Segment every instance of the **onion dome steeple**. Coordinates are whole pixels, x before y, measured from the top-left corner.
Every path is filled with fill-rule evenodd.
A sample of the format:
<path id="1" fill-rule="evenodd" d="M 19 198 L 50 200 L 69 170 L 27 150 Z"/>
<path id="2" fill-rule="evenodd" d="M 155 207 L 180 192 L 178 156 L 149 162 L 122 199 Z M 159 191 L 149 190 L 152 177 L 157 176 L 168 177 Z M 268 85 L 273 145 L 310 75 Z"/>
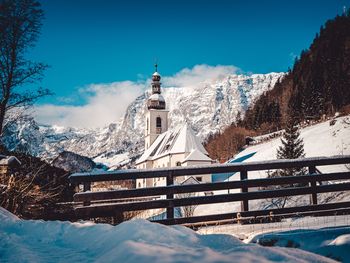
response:
<path id="1" fill-rule="evenodd" d="M 165 102 L 164 98 L 161 94 L 161 85 L 160 81 L 161 77 L 159 73 L 158 72 L 158 66 L 159 65 L 155 64 L 155 71 L 152 76 L 152 84 L 151 82 L 152 90 L 152 94 L 149 98 L 147 102 L 147 108 L 150 109 L 165 109 Z"/>

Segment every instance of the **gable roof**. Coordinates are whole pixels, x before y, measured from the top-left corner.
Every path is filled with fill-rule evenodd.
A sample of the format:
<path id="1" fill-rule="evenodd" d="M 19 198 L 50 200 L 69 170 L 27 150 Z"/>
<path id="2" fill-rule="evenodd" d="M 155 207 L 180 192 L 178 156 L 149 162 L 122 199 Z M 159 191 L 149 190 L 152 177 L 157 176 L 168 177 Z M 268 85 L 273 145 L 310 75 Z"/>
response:
<path id="1" fill-rule="evenodd" d="M 1 155 L 0 158 L 0 165 L 21 165 L 21 162 L 14 156 L 7 156 Z"/>
<path id="2" fill-rule="evenodd" d="M 197 149 L 193 149 L 190 154 L 181 162 L 183 163 L 189 161 L 211 161 L 213 160 L 206 155 Z"/>
<path id="3" fill-rule="evenodd" d="M 200 184 L 200 183 L 197 179 L 192 176 L 189 177 L 185 180 L 180 183 L 180 185 L 185 185 L 196 184 Z"/>
<path id="4" fill-rule="evenodd" d="M 164 133 L 160 134 L 157 138 L 153 143 L 136 162 L 136 164 L 142 163 L 147 160 L 154 160 L 166 155 L 172 154 L 183 153 L 190 153 L 195 150 L 199 151 L 204 155 L 208 155 L 208 153 L 205 149 L 201 143 L 199 139 L 189 125 L 186 123 L 182 126 L 174 130 L 170 130 Z"/>

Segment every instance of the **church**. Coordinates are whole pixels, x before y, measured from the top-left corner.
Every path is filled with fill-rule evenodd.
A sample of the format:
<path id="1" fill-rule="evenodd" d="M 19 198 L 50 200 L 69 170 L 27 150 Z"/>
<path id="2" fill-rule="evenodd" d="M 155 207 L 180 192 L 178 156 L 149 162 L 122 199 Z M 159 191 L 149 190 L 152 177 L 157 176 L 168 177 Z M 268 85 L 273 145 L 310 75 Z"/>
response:
<path id="1" fill-rule="evenodd" d="M 145 121 L 145 151 L 141 157 L 135 162 L 138 169 L 147 169 L 165 167 L 201 165 L 205 165 L 213 163 L 207 152 L 194 132 L 188 123 L 186 123 L 172 130 L 168 129 L 169 125 L 168 112 L 166 108 L 166 103 L 164 98 L 161 94 L 161 85 L 160 81 L 161 77 L 157 70 L 157 65 L 155 65 L 156 70 L 152 77 L 152 94 L 148 99 L 146 104 Z M 164 186 L 166 182 L 165 178 L 151 178 L 147 179 L 138 179 L 136 183 L 136 188 L 160 186 Z M 198 175 L 194 178 L 199 182 L 211 182 L 211 174 L 205 175 Z M 176 183 L 181 183 L 189 178 L 187 176 L 176 178 Z"/>

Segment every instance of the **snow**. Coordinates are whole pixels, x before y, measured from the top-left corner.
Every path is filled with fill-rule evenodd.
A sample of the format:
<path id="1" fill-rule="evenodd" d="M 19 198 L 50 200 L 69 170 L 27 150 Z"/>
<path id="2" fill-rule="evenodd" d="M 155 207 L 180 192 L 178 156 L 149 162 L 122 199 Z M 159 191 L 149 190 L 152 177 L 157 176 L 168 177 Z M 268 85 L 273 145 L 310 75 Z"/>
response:
<path id="1" fill-rule="evenodd" d="M 101 155 L 93 159 L 94 162 L 97 163 L 101 163 L 106 165 L 109 167 L 111 167 L 121 165 L 126 162 L 130 162 L 129 153 L 122 153 L 120 154 L 113 155 L 110 157 L 105 155 Z"/>
<path id="2" fill-rule="evenodd" d="M 195 150 L 192 150 L 188 156 L 183 160 L 183 163 L 189 161 L 212 161 L 209 157 L 197 149 L 193 149 Z"/>
<path id="3" fill-rule="evenodd" d="M 348 251 L 350 244 L 350 226 L 349 228 L 350 218 L 349 214 L 342 216 L 311 217 L 297 218 L 291 218 L 280 222 L 264 224 L 230 225 L 214 226 L 201 228 L 198 232 L 202 234 L 218 234 L 222 233 L 229 234 L 240 238 L 246 243 L 255 243 L 267 246 L 290 247 L 296 247 L 314 253 L 326 256 L 344 262 L 350 262 L 350 254 Z"/>
<path id="4" fill-rule="evenodd" d="M 304 141 L 304 148 L 306 156 L 305 157 L 332 156 L 341 155 L 350 155 L 350 116 L 344 116 L 336 119 L 336 123 L 330 127 L 330 121 L 327 121 L 304 128 L 301 131 L 301 137 Z M 276 159 L 277 148 L 281 145 L 280 137 L 267 141 L 267 142 L 252 146 L 247 148 L 234 157 L 235 159 L 255 152 L 255 154 L 245 161 L 263 161 Z M 330 172 L 335 169 L 340 172 L 349 171 L 345 165 L 340 165 L 338 166 L 323 166 L 317 167 L 322 173 Z M 266 173 L 262 170 L 257 172 L 252 172 L 248 173 L 248 177 L 252 179 L 255 178 L 262 178 L 266 177 Z"/>
<path id="5" fill-rule="evenodd" d="M 342 262 L 350 262 L 350 255 L 349 251 L 350 245 L 350 227 L 346 227 L 338 227 L 303 230 L 294 230 L 277 232 L 268 234 L 268 233 L 261 234 L 254 237 L 251 242 L 261 244 L 266 244 L 278 247 L 291 247 L 300 248 L 304 250 L 329 257 Z"/>
<path id="6" fill-rule="evenodd" d="M 301 129 L 301 136 L 304 141 L 304 146 L 306 157 L 345 155 L 350 155 L 350 115 L 348 116 L 338 117 L 335 124 L 330 126 L 330 120 L 310 126 Z M 238 160 L 244 162 L 263 161 L 276 159 L 277 148 L 281 145 L 281 139 L 278 137 L 262 143 L 248 147 L 234 157 L 231 162 Z M 205 215 L 240 211 L 240 202 L 230 202 L 228 203 L 201 205 L 196 208 L 195 215 Z M 316 167 L 323 173 L 332 172 L 346 172 L 350 170 L 349 165 L 334 165 L 330 166 L 320 166 Z M 318 194 L 319 202 L 346 200 L 350 199 L 349 195 L 336 195 L 332 193 L 328 194 Z M 227 174 L 217 174 L 212 176 L 214 180 L 221 179 L 232 181 L 240 180 L 239 173 L 233 173 L 231 177 L 229 173 Z M 263 209 L 267 204 L 266 200 L 256 200 L 249 202 L 250 209 Z M 266 171 L 249 171 L 247 179 L 266 178 Z M 292 199 L 291 202 L 301 204 L 309 201 L 308 196 L 300 196 Z M 229 190 L 223 190 L 219 191 L 214 191 L 214 195 L 227 194 Z M 239 193 L 240 189 L 232 189 L 229 193 Z"/>
<path id="7" fill-rule="evenodd" d="M 0 210 L 2 220 L 0 226 L 0 262 L 67 262 L 67 258 L 72 262 L 181 262 L 233 262 L 262 262 L 335 262 L 327 258 L 294 248 L 265 247 L 255 244 L 245 244 L 238 239 L 230 235 L 217 234 L 201 235 L 183 226 L 177 226 L 169 227 L 139 219 L 125 222 L 116 226 L 104 224 L 83 223 L 76 223 L 53 221 L 13 220 L 11 216 L 7 216 Z"/>

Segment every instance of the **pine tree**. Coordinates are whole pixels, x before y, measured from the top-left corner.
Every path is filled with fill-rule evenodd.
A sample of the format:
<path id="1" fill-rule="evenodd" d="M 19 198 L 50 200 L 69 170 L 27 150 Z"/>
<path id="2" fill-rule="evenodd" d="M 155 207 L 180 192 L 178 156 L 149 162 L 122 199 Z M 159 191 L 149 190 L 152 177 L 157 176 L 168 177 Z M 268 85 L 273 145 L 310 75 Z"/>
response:
<path id="1" fill-rule="evenodd" d="M 298 136 L 300 136 L 300 132 L 298 127 L 298 123 L 296 118 L 290 117 L 289 119 L 281 140 L 282 144 L 283 145 L 279 147 L 277 151 L 277 158 L 280 159 L 292 159 L 301 158 L 305 156 L 304 151 L 304 147 L 303 140 Z"/>
<path id="2" fill-rule="evenodd" d="M 305 157 L 303 140 L 300 137 L 300 133 L 298 125 L 298 119 L 292 116 L 288 118 L 288 122 L 286 126 L 285 131 L 281 139 L 282 145 L 278 148 L 277 153 L 277 159 L 292 159 L 303 158 Z M 293 176 L 305 174 L 305 168 L 292 168 L 288 169 L 277 171 L 277 176 Z"/>
<path id="3" fill-rule="evenodd" d="M 289 117 L 285 130 L 281 139 L 282 145 L 278 148 L 277 153 L 277 159 L 294 159 L 301 158 L 305 157 L 303 140 L 300 137 L 300 133 L 298 125 L 298 119 L 294 117 Z M 288 169 L 283 169 L 272 172 L 268 171 L 268 177 L 272 178 L 274 177 L 291 176 L 295 176 L 302 175 L 306 174 L 306 168 L 286 168 Z M 290 197 L 279 197 L 277 198 L 273 198 L 270 200 L 272 205 L 282 209 L 286 204 Z M 290 185 L 282 185 L 274 187 L 274 189 L 283 188 L 287 188 L 301 186 L 300 184 L 294 184 Z"/>

